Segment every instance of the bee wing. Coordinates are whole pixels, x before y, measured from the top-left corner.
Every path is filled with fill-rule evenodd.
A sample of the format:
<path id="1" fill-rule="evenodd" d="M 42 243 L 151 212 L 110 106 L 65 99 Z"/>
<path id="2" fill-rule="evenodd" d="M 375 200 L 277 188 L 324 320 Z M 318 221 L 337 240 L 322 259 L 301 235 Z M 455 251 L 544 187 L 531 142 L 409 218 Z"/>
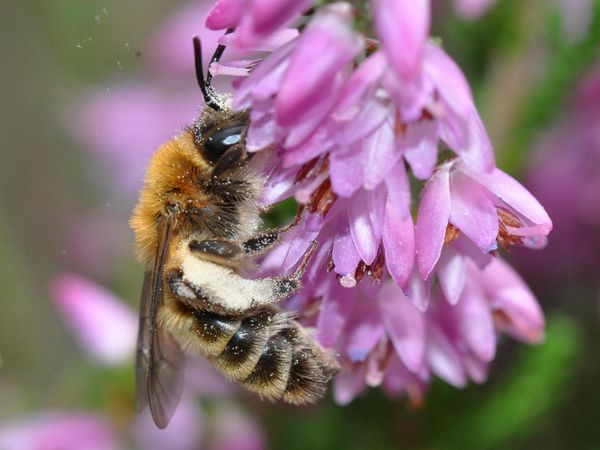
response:
<path id="1" fill-rule="evenodd" d="M 183 375 L 185 364 L 185 357 L 178 345 L 169 333 L 157 327 L 156 318 L 158 308 L 163 302 L 163 271 L 171 238 L 169 221 L 162 228 L 153 271 L 146 271 L 142 291 L 136 362 L 136 381 L 138 409 L 142 410 L 148 403 L 155 424 L 160 428 L 165 428 L 171 418 L 180 399 L 183 385 Z"/>

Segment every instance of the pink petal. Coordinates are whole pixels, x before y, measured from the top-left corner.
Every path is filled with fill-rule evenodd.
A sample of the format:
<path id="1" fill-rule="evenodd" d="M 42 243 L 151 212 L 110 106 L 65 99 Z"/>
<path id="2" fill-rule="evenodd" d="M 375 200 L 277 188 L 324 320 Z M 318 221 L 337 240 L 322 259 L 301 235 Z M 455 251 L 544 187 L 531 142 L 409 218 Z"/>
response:
<path id="1" fill-rule="evenodd" d="M 355 114 L 358 105 L 368 92 L 375 88 L 378 80 L 384 72 L 387 66 L 387 61 L 383 52 L 377 51 L 371 55 L 366 59 L 352 72 L 340 94 L 340 97 L 333 114 L 337 120 L 341 120 L 349 115 L 350 113 Z"/>
<path id="2" fill-rule="evenodd" d="M 335 348 L 352 311 L 353 306 L 355 302 L 357 292 L 356 289 L 347 289 L 341 286 L 335 278 L 330 276 L 328 295 L 325 295 L 320 309 L 317 321 L 318 339 L 323 346 L 329 348 Z"/>
<path id="3" fill-rule="evenodd" d="M 311 138 L 305 141 L 297 147 L 291 149 L 287 149 L 283 155 L 283 163 L 286 168 L 303 164 L 320 155 L 327 153 L 333 145 L 333 142 L 329 139 L 327 127 L 320 127 Z"/>
<path id="4" fill-rule="evenodd" d="M 335 378 L 333 386 L 333 394 L 336 403 L 343 406 L 347 405 L 363 391 L 366 386 L 365 381 L 365 376 L 366 366 L 363 364 L 344 367 L 340 373 Z"/>
<path id="5" fill-rule="evenodd" d="M 467 371 L 469 375 L 475 382 L 479 383 L 483 383 L 486 381 L 489 367 L 488 362 L 480 360 L 475 356 L 469 353 L 463 356 L 463 362 Z"/>
<path id="6" fill-rule="evenodd" d="M 394 283 L 386 282 L 378 294 L 378 302 L 384 324 L 396 351 L 408 369 L 414 372 L 418 372 L 423 364 L 425 352 L 425 316 L 415 308 L 410 301 Z"/>
<path id="7" fill-rule="evenodd" d="M 309 9 L 313 2 L 312 0 L 253 0 L 251 7 L 251 11 L 253 27 L 253 31 L 260 35 L 268 35 L 289 22 L 300 13 Z"/>
<path id="8" fill-rule="evenodd" d="M 379 310 L 372 303 L 362 299 L 360 299 L 354 302 L 354 308 L 346 330 L 345 354 L 351 362 L 364 362 L 380 340 L 384 336 L 385 330 Z"/>
<path id="9" fill-rule="evenodd" d="M 375 28 L 392 66 L 400 76 L 406 79 L 412 79 L 421 68 L 421 63 L 423 55 L 423 51 L 429 31 L 430 9 L 428 0 L 377 0 L 374 6 L 375 10 L 374 14 Z"/>
<path id="10" fill-rule="evenodd" d="M 459 229 L 479 247 L 483 253 L 487 253 L 497 248 L 496 240 L 499 228 L 497 211 L 489 192 L 474 180 L 458 171 L 453 171 L 451 175 L 450 184 L 451 201 L 450 222 Z"/>
<path id="11" fill-rule="evenodd" d="M 381 238 L 385 213 L 386 202 L 387 198 L 387 190 L 385 185 L 381 184 L 375 189 L 366 191 L 368 200 L 370 222 L 372 226 L 376 237 L 376 241 L 379 242 Z"/>
<path id="12" fill-rule="evenodd" d="M 315 99 L 312 105 L 313 109 L 311 113 L 303 120 L 295 123 L 289 130 L 285 138 L 285 146 L 292 150 L 296 147 L 307 141 L 311 142 L 315 135 L 320 133 L 329 134 L 329 126 L 325 126 L 329 117 L 329 113 L 335 102 L 337 97 L 335 93 L 338 91 L 343 83 L 343 74 L 337 73 L 327 91 L 330 95 L 322 95 L 320 99 Z"/>
<path id="13" fill-rule="evenodd" d="M 86 279 L 71 273 L 65 273 L 55 280 L 52 287 L 52 291 L 56 304 L 78 341 L 91 357 L 102 363 L 112 365 L 120 364 L 132 358 L 136 344 L 137 328 L 137 317 L 122 301 L 106 290 Z"/>
<path id="14" fill-rule="evenodd" d="M 428 344 L 426 352 L 427 361 L 433 372 L 450 384 L 457 387 L 464 387 L 467 381 L 466 374 L 461 361 L 461 356 L 445 334 L 437 326 L 432 326 L 428 328 Z"/>
<path id="15" fill-rule="evenodd" d="M 276 50 L 267 57 L 252 71 L 248 77 L 240 81 L 235 90 L 235 95 L 232 108 L 237 109 L 247 108 L 251 106 L 256 107 L 251 100 L 262 99 L 268 99 L 277 93 L 284 75 L 289 65 L 289 58 L 290 54 L 295 47 L 295 42 L 291 42 Z M 273 106 L 269 103 L 268 113 L 271 113 Z"/>
<path id="16" fill-rule="evenodd" d="M 319 233 L 319 229 L 310 229 L 309 227 L 303 226 L 302 228 L 298 228 L 285 257 L 283 264 L 283 271 L 286 272 L 290 271 L 301 259 L 308 249 L 312 241 L 316 238 Z"/>
<path id="17" fill-rule="evenodd" d="M 247 8 L 247 4 L 248 0 L 217 0 L 213 7 L 207 15 L 205 24 L 207 28 L 214 30 L 218 30 L 237 27 L 243 15 Z"/>
<path id="18" fill-rule="evenodd" d="M 264 149 L 273 143 L 274 143 L 276 136 L 276 124 L 273 117 L 265 116 L 260 119 L 251 121 L 246 138 L 246 147 L 249 152 L 255 152 Z"/>
<path id="19" fill-rule="evenodd" d="M 391 169 L 385 181 L 388 194 L 388 201 L 392 203 L 400 218 L 404 219 L 410 212 L 411 193 L 410 186 L 403 161 L 398 161 Z"/>
<path id="20" fill-rule="evenodd" d="M 338 223 L 338 230 L 334 241 L 332 253 L 332 258 L 335 265 L 335 272 L 341 275 L 353 275 L 361 258 L 356 249 L 356 247 L 352 238 L 347 216 Z"/>
<path id="21" fill-rule="evenodd" d="M 211 6 L 209 2 L 192 2 L 190 3 L 182 3 L 183 7 L 179 8 L 176 12 L 165 21 L 161 25 L 151 38 L 144 55 L 148 54 L 152 67 L 153 73 L 158 72 L 168 77 L 173 77 L 179 75 L 188 77 L 194 66 L 194 58 L 192 48 L 192 40 L 194 36 L 199 36 L 202 42 L 204 67 L 207 68 L 213 51 L 222 32 L 209 30 L 200 25 L 206 16 Z M 228 54 L 228 60 L 233 55 Z"/>
<path id="22" fill-rule="evenodd" d="M 488 173 L 495 169 L 495 159 L 491 142 L 481 118 L 477 110 L 474 109 L 467 119 L 468 140 L 467 145 L 463 148 L 457 148 L 455 149 L 461 157 L 463 161 L 470 165 L 477 170 L 483 171 Z"/>
<path id="23" fill-rule="evenodd" d="M 415 232 L 416 238 L 416 245 L 417 265 L 422 278 L 427 279 L 440 256 L 444 241 L 450 213 L 449 167 L 445 165 L 431 178 L 421 193 L 421 202 L 419 208 Z"/>
<path id="24" fill-rule="evenodd" d="M 384 248 L 387 268 L 395 282 L 401 287 L 405 286 L 413 270 L 415 258 L 414 226 L 412 216 L 407 213 L 403 219 L 401 214 L 388 196 L 386 206 L 384 224 L 382 233 L 382 237 Z"/>
<path id="25" fill-rule="evenodd" d="M 406 285 L 403 289 L 406 295 L 412 302 L 419 311 L 424 312 L 427 310 L 431 296 L 431 282 L 424 282 L 415 269 L 413 270 Z"/>
<path id="26" fill-rule="evenodd" d="M 196 406 L 189 396 L 184 395 L 177 407 L 168 427 L 163 430 L 157 428 L 153 421 L 150 413 L 148 409 L 144 410 L 136 419 L 131 428 L 131 432 L 136 442 L 136 448 L 147 450 L 159 450 L 163 449 L 186 450 L 198 447 L 202 441 L 204 433 L 204 418 L 201 414 L 201 409 Z"/>
<path id="27" fill-rule="evenodd" d="M 313 110 L 332 93 L 327 91 L 332 87 L 335 76 L 350 63 L 354 56 L 361 48 L 360 42 L 349 26 L 350 12 L 349 8 L 329 8 L 327 12 L 317 15 L 303 33 L 294 51 L 291 62 L 279 91 L 276 106 L 276 117 L 279 125 L 288 126 L 301 122 L 309 112 Z"/>
<path id="28" fill-rule="evenodd" d="M 250 51 L 257 52 L 273 52 L 295 39 L 299 36 L 299 31 L 295 28 L 283 28 L 265 37 L 261 40 L 257 42 L 252 42 L 252 45 L 248 48 L 241 48 L 239 53 L 246 54 Z M 238 46 L 239 40 L 244 38 L 239 35 L 243 31 L 238 28 L 237 31 L 226 34 L 221 34 L 218 43 L 234 49 Z M 247 69 L 248 64 L 244 65 Z"/>
<path id="29" fill-rule="evenodd" d="M 470 348 L 477 357 L 483 361 L 489 362 L 494 358 L 496 346 L 496 336 L 493 322 L 489 306 L 486 301 L 484 292 L 478 284 L 476 280 L 471 280 L 465 286 L 460 300 L 455 307 L 458 318 L 458 326 L 461 334 Z"/>
<path id="30" fill-rule="evenodd" d="M 473 100 L 469 84 L 460 68 L 444 50 L 435 44 L 428 43 L 425 52 L 424 70 L 427 75 L 432 81 L 441 96 L 445 102 L 456 114 L 466 119 L 474 108 Z"/>
<path id="31" fill-rule="evenodd" d="M 544 336 L 544 318 L 543 313 L 534 295 L 515 271 L 506 263 L 498 258 L 493 258 L 491 263 L 481 272 L 482 283 L 486 293 L 489 298 L 490 306 L 494 311 L 498 312 L 496 326 L 502 331 L 507 333 L 520 340 L 533 343 L 540 342 Z"/>
<path id="32" fill-rule="evenodd" d="M 336 142 L 342 147 L 348 145 L 361 143 L 355 141 L 367 137 L 376 131 L 382 124 L 386 118 L 391 118 L 392 114 L 391 108 L 383 102 L 376 98 L 372 98 L 346 111 L 344 115 L 332 113 L 334 121 L 332 125 L 336 127 L 331 131 Z"/>
<path id="33" fill-rule="evenodd" d="M 371 221 L 368 194 L 364 191 L 360 189 L 350 202 L 348 209 L 348 215 L 350 226 L 351 235 L 357 250 L 363 261 L 368 265 L 372 263 L 376 258 L 379 245 L 380 237 Z"/>
<path id="34" fill-rule="evenodd" d="M 372 135 L 365 139 L 364 148 L 366 159 L 364 166 L 364 185 L 366 189 L 370 190 L 375 188 L 385 179 L 401 157 L 401 153 L 396 145 L 391 123 L 385 120 Z"/>
<path id="35" fill-rule="evenodd" d="M 438 152 L 437 148 L 438 138 L 438 125 L 437 121 L 422 121 L 409 124 L 404 134 L 398 136 L 399 146 L 404 149 L 404 157 L 409 164 L 415 177 L 421 180 L 429 179 L 433 175 L 433 170 L 437 162 Z"/>
<path id="36" fill-rule="evenodd" d="M 106 419 L 98 414 L 85 411 L 80 412 L 70 411 L 68 412 L 50 412 L 40 413 L 19 419 L 6 422 L 0 427 L 0 448 L 8 450 L 49 449 L 74 450 L 86 449 L 93 450 L 115 450 L 122 447 L 117 440 L 116 432 Z"/>
<path id="37" fill-rule="evenodd" d="M 447 301 L 453 306 L 457 303 L 462 293 L 465 283 L 467 273 L 466 266 L 465 255 L 456 251 L 452 247 L 447 247 L 442 253 L 437 266 L 437 273 L 441 288 Z"/>
<path id="38" fill-rule="evenodd" d="M 497 0 L 454 0 L 454 8 L 459 15 L 465 19 L 474 20 L 480 18 Z"/>
<path id="39" fill-rule="evenodd" d="M 546 211 L 530 192 L 517 181 L 507 174 L 496 168 L 490 173 L 481 173 L 474 170 L 465 164 L 460 164 L 460 170 L 496 195 L 508 205 L 522 215 L 536 224 L 542 226 L 541 230 L 544 234 L 548 234 L 552 228 L 552 223 Z"/>
<path id="40" fill-rule="evenodd" d="M 262 450 L 266 448 L 265 436 L 256 418 L 251 417 L 249 413 L 233 404 L 222 403 L 217 405 L 217 411 L 213 419 L 214 429 L 211 429 L 213 435 L 208 450 Z M 163 448 L 171 448 L 169 445 Z M 188 447 L 189 450 L 195 447 Z"/>
<path id="41" fill-rule="evenodd" d="M 350 197 L 363 183 L 364 161 L 364 156 L 360 144 L 351 145 L 346 151 L 335 151 L 330 154 L 329 161 L 330 165 L 329 170 L 332 187 L 333 191 L 342 197 Z"/>

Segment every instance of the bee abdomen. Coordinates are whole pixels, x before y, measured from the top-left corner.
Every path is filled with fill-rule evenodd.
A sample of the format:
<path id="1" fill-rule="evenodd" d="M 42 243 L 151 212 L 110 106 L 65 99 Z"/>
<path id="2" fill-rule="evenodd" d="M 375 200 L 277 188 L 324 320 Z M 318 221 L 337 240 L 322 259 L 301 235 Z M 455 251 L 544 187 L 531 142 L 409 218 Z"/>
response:
<path id="1" fill-rule="evenodd" d="M 184 351 L 210 358 L 221 354 L 241 326 L 241 320 L 231 317 L 222 316 L 209 311 L 196 309 L 180 302 L 174 302 L 161 308 L 159 312 L 159 323 L 167 329 L 177 341 Z"/>
<path id="2" fill-rule="evenodd" d="M 239 328 L 233 335 L 221 353 L 212 360 L 215 365 L 225 373 L 227 377 L 234 381 L 244 381 L 249 377 L 259 363 L 272 335 L 278 332 L 285 324 L 284 315 L 276 313 L 273 308 L 263 307 L 251 315 L 246 317 L 242 320 Z"/>
<path id="3" fill-rule="evenodd" d="M 329 354 L 309 335 L 295 322 L 295 326 L 288 331 L 296 343 L 293 351 L 289 376 L 283 398 L 286 402 L 294 404 L 302 404 L 313 403 L 322 398 L 327 388 L 327 384 L 339 369 L 339 365 L 333 356 Z"/>
<path id="4" fill-rule="evenodd" d="M 261 307 L 244 318 L 220 315 L 209 311 L 188 308 L 184 305 L 179 307 L 180 319 L 168 322 L 169 329 L 186 352 L 206 357 L 230 380 L 242 383 L 250 390 L 272 400 L 281 399 L 289 403 L 298 404 L 314 403 L 324 395 L 328 383 L 339 368 L 337 361 L 289 314 L 281 313 L 277 308 L 270 306 Z"/>
<path id="5" fill-rule="evenodd" d="M 286 338 L 284 334 L 280 333 L 269 338 L 264 347 L 256 365 L 250 374 L 243 382 L 248 389 L 254 391 L 267 398 L 276 399 L 281 397 L 285 391 L 287 384 L 290 372 L 293 349 L 292 344 Z"/>

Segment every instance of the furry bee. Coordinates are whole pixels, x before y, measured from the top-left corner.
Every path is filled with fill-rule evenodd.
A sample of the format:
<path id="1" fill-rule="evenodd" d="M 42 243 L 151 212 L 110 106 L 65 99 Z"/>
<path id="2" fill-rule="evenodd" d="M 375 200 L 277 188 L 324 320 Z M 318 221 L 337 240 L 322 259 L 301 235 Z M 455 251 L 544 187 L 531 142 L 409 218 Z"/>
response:
<path id="1" fill-rule="evenodd" d="M 148 404 L 157 427 L 166 427 L 181 397 L 185 354 L 206 357 L 227 377 L 266 398 L 300 404 L 315 402 L 323 396 L 327 383 L 339 368 L 335 357 L 319 345 L 293 314 L 281 310 L 274 304 L 301 289 L 300 279 L 312 253 L 308 251 L 294 275 L 252 279 L 245 279 L 240 272 L 250 260 L 275 245 L 283 229 L 259 232 L 260 212 L 257 202 L 264 181 L 260 173 L 248 165 L 249 158 L 244 145 L 249 119 L 249 111 L 235 112 L 228 108 L 210 85 L 210 72 L 204 79 L 200 41 L 196 38 L 194 42 L 197 79 L 207 105 L 196 122 L 159 148 L 149 163 L 144 186 L 130 222 L 135 235 L 138 256 L 146 265 L 141 301 L 136 371 L 138 405 L 141 409 Z M 218 61 L 225 47 L 219 45 L 211 62 Z"/>

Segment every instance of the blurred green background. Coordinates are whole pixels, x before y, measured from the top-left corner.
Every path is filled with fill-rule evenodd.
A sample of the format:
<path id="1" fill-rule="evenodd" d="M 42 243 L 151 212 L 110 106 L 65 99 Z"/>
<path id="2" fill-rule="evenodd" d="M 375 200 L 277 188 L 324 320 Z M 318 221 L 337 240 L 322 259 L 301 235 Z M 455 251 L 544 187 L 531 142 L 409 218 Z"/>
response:
<path id="1" fill-rule="evenodd" d="M 145 49 L 151 33 L 183 3 L 164 0 L 42 1 L 0 2 L 1 95 L 0 120 L 0 286 L 3 298 L 0 316 L 0 422 L 37 410 L 90 408 L 107 412 L 106 391 L 121 391 L 132 399 L 133 369 L 99 369 L 88 362 L 60 318 L 50 298 L 49 285 L 61 271 L 78 269 L 67 248 L 69 221 L 81 213 L 122 217 L 113 232 L 126 247 L 132 239 L 126 223 L 133 200 L 128 198 L 116 205 L 109 191 L 111 170 L 96 164 L 91 152 L 69 135 L 69 114 L 90 88 L 108 89 L 118 82 L 135 79 L 148 71 Z M 527 279 L 546 312 L 548 323 L 546 343 L 530 348 L 507 341 L 503 342 L 487 383 L 458 390 L 436 380 L 424 404 L 418 411 L 373 389 L 347 407 L 338 407 L 329 399 L 320 407 L 305 412 L 266 404 L 249 406 L 260 416 L 271 449 L 451 449 L 600 448 L 600 331 L 600 284 L 597 279 L 571 280 L 557 286 L 537 274 Z M 532 151 L 542 130 L 566 117 L 575 85 L 600 57 L 600 1 L 590 1 L 589 26 L 577 40 L 565 37 L 564 18 L 555 2 L 543 0 L 501 0 L 482 17 L 469 22 L 455 15 L 449 2 L 438 2 L 433 31 L 467 74 L 497 153 L 499 167 L 520 178 L 533 169 Z M 109 271 L 85 274 L 136 306 L 143 272 L 127 249 L 116 253 Z M 521 253 L 513 255 L 518 268 Z"/>

